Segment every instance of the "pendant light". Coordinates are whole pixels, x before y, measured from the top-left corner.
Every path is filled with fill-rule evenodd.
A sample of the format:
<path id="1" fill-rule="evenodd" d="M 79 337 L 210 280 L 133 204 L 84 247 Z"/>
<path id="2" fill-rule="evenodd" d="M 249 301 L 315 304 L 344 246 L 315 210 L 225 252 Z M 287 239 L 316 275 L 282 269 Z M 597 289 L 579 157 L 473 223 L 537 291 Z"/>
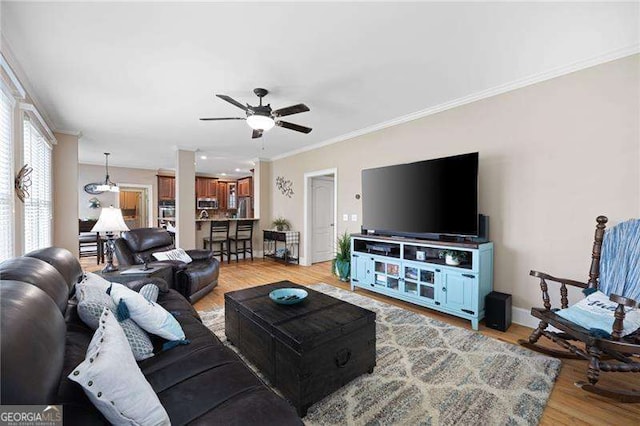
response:
<path id="1" fill-rule="evenodd" d="M 115 192 L 119 192 L 119 188 L 116 183 L 111 182 L 109 175 L 108 164 L 108 158 L 111 153 L 104 153 L 105 157 L 105 164 L 106 174 L 105 178 L 104 183 L 96 186 L 96 191 Z"/>

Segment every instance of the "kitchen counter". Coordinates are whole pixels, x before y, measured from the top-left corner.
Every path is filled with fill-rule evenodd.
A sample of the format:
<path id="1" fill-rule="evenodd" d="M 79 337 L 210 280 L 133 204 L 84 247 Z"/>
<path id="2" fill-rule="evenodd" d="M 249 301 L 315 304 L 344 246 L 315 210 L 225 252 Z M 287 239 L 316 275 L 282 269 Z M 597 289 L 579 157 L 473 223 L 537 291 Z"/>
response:
<path id="1" fill-rule="evenodd" d="M 235 229 L 235 225 L 233 224 L 241 220 L 245 220 L 258 221 L 258 218 L 209 218 L 207 219 L 195 219 L 196 235 L 199 241 L 202 237 L 208 237 L 209 233 L 210 223 L 214 221 L 226 221 L 230 222 L 231 229 Z"/>
<path id="2" fill-rule="evenodd" d="M 256 221 L 260 219 L 258 218 L 209 218 L 207 219 L 195 219 L 196 222 L 202 222 L 221 221 L 229 221 L 248 220 L 252 220 Z"/>

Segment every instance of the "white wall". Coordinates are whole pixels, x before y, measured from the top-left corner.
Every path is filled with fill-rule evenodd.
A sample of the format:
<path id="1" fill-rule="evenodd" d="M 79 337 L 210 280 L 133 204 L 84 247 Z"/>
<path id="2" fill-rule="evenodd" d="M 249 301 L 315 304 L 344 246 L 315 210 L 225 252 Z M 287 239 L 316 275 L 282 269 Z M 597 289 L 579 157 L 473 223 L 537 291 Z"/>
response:
<path id="1" fill-rule="evenodd" d="M 308 172 L 336 167 L 338 171 L 338 231 L 360 232 L 361 202 L 354 197 L 361 192 L 361 169 L 422 160 L 476 151 L 480 151 L 480 212 L 491 216 L 491 238 L 495 244 L 495 290 L 514 294 L 514 306 L 528 309 L 541 304 L 539 286 L 528 274 L 530 268 L 585 281 L 588 275 L 595 218 L 599 214 L 607 215 L 613 223 L 640 215 L 640 55 L 634 55 L 393 127 L 274 161 L 272 165 L 271 197 L 272 217 L 283 215 L 292 222 L 294 229 L 303 230 L 303 175 Z M 275 189 L 275 176 L 281 176 L 294 181 L 294 198 L 286 198 Z M 358 214 L 358 222 L 341 222 L 343 213 Z"/>

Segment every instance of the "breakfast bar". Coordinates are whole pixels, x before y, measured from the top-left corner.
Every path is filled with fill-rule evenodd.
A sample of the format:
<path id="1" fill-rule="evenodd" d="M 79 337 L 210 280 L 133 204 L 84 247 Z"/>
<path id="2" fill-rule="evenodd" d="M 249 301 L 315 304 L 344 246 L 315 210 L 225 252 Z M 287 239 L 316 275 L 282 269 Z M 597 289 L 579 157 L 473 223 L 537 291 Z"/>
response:
<path id="1" fill-rule="evenodd" d="M 212 247 L 206 243 L 212 236 L 212 227 L 214 222 L 229 222 L 229 229 L 228 236 L 232 238 L 236 237 L 236 230 L 238 230 L 238 223 L 241 221 L 249 221 L 253 222 L 253 227 L 256 227 L 255 223 L 260 219 L 256 218 L 229 218 L 223 217 L 219 218 L 200 219 L 195 219 L 196 229 L 196 241 L 198 246 L 201 246 L 206 249 L 210 249 Z M 213 240 L 215 241 L 215 236 L 213 236 Z M 243 246 L 246 247 L 246 242 Z M 255 235 L 255 228 L 253 231 Z M 212 251 L 216 251 L 214 248 Z"/>

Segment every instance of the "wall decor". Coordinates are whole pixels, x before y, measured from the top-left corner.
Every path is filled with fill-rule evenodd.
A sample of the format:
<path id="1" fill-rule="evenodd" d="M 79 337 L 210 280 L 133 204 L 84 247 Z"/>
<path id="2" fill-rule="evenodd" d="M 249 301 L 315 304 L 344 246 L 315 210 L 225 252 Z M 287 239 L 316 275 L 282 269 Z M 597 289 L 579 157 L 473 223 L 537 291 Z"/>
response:
<path id="1" fill-rule="evenodd" d="M 95 197 L 94 197 L 90 199 L 89 200 L 89 208 L 94 209 L 100 208 L 101 207 L 101 203 L 99 199 Z"/>
<path id="2" fill-rule="evenodd" d="M 279 191 L 284 195 L 290 198 L 294 195 L 293 186 L 293 182 L 290 180 L 285 179 L 283 176 L 280 176 L 276 177 L 276 186 Z"/>
<path id="3" fill-rule="evenodd" d="M 32 183 L 31 180 L 31 175 L 33 168 L 25 164 L 16 175 L 14 183 L 17 195 L 20 200 L 24 203 L 24 200 L 30 196 L 29 189 Z"/>

